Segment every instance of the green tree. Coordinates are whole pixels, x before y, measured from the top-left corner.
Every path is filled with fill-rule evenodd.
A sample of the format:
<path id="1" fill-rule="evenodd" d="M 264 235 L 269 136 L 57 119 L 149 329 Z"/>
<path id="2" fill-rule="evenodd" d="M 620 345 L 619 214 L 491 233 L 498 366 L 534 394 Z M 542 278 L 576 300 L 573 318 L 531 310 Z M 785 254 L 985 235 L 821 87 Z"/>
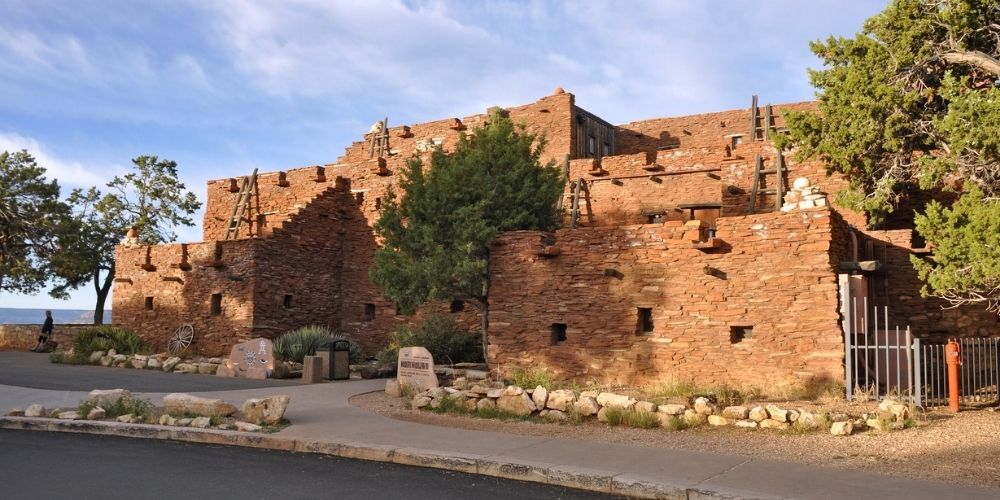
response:
<path id="1" fill-rule="evenodd" d="M 861 32 L 851 38 L 833 37 L 810 45 L 826 66 L 810 72 L 811 83 L 817 88 L 818 111 L 785 114 L 791 137 L 778 139 L 779 147 L 799 146 L 798 158 L 822 158 L 830 170 L 845 173 L 852 188 L 838 195 L 838 201 L 850 207 L 868 211 L 874 226 L 912 189 L 960 189 L 961 198 L 952 210 L 934 203 L 917 222 L 918 231 L 936 246 L 936 258 L 929 262 L 913 259 L 926 284 L 923 293 L 943 297 L 955 303 L 982 302 L 984 297 L 996 297 L 1000 271 L 995 264 L 980 267 L 973 259 L 990 255 L 996 260 L 997 252 L 981 252 L 995 235 L 976 231 L 990 228 L 989 217 L 996 217 L 1000 194 L 1000 72 L 1000 0 L 893 0 L 885 10 L 866 21 Z"/>
<path id="2" fill-rule="evenodd" d="M 542 166 L 539 160 L 545 141 L 515 125 L 499 108 L 490 110 L 488 125 L 474 130 L 470 136 L 462 134 L 453 155 L 437 150 L 431 154 L 430 167 L 427 171 L 419 158 L 412 159 L 399 184 L 402 195 L 398 200 L 392 190 L 388 194 L 374 229 L 385 245 L 375 253 L 375 264 L 370 273 L 371 280 L 406 313 L 429 300 L 470 300 L 481 311 L 484 358 L 487 350 L 490 245 L 499 233 L 514 230 L 552 230 L 561 224 L 561 214 L 555 205 L 563 190 L 562 175 L 552 162 Z"/>
<path id="3" fill-rule="evenodd" d="M 49 259 L 56 245 L 56 229 L 67 220 L 68 208 L 59 198 L 60 188 L 55 180 L 50 181 L 45 178 L 45 169 L 37 165 L 35 159 L 25 150 L 13 153 L 5 152 L 0 153 L 0 290 L 26 294 L 36 293 L 46 282 L 48 277 Z"/>
<path id="4" fill-rule="evenodd" d="M 140 156 L 132 160 L 133 170 L 122 176 L 117 176 L 108 183 L 109 192 L 103 194 L 96 188 L 73 191 L 68 200 L 73 209 L 73 219 L 60 234 L 61 251 L 52 258 L 52 268 L 58 280 L 50 295 L 59 298 L 67 296 L 69 291 L 89 283 L 93 284 L 97 297 L 95 307 L 95 324 L 101 324 L 107 297 L 112 287 L 115 271 L 115 246 L 123 237 L 129 228 L 135 228 L 144 243 L 152 244 L 174 241 L 176 236 L 172 229 L 178 225 L 193 226 L 194 222 L 190 216 L 201 206 L 196 197 L 177 179 L 177 164 L 172 161 L 159 159 L 155 156 Z"/>

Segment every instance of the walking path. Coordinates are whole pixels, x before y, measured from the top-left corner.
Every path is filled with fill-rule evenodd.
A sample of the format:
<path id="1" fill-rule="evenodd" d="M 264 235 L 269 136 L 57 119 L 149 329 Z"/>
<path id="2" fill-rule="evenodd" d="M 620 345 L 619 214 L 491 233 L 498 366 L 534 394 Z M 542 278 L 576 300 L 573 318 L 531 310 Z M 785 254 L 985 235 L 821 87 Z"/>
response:
<path id="1" fill-rule="evenodd" d="M 10 417 L 0 417 L 0 427 L 96 433 L 283 449 L 432 467 L 650 498 L 699 498 L 703 497 L 843 499 L 888 498 L 998 498 L 998 491 L 898 477 L 712 453 L 457 429 L 389 419 L 349 405 L 350 396 L 383 389 L 385 380 L 370 380 L 196 393 L 200 396 L 221 398 L 238 406 L 249 397 L 289 393 L 292 401 L 285 416 L 294 424 L 278 433 L 267 435 L 111 422 L 64 421 Z M 0 411 L 36 403 L 51 407 L 73 407 L 86 396 L 86 392 L 34 389 L 0 384 Z M 164 393 L 140 393 L 140 397 L 159 403 Z"/>

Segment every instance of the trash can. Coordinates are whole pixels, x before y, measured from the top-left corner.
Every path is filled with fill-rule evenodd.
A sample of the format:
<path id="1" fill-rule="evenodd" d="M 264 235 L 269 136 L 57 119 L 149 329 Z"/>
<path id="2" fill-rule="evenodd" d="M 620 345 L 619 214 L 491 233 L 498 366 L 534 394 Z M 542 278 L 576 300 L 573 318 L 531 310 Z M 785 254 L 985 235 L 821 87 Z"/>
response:
<path id="1" fill-rule="evenodd" d="M 323 378 L 329 380 L 346 380 L 350 378 L 350 346 L 348 340 L 338 339 L 331 339 L 321 342 L 315 354 L 323 359 Z"/>

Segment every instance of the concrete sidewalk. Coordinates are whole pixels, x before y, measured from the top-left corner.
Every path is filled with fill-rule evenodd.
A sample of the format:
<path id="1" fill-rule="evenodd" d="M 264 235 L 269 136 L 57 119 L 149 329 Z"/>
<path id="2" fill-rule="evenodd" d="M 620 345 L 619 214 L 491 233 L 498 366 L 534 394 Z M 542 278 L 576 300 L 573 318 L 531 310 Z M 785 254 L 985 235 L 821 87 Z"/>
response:
<path id="1" fill-rule="evenodd" d="M 448 428 L 389 419 L 349 405 L 349 396 L 383 389 L 385 380 L 373 380 L 202 393 L 197 395 L 221 398 L 239 406 L 248 397 L 275 394 L 290 394 L 292 401 L 285 416 L 294 424 L 279 433 L 267 435 L 105 422 L 64 421 L 0 417 L 0 427 L 83 432 L 272 448 L 433 467 L 647 498 L 698 498 L 702 497 L 757 498 L 859 499 L 904 497 L 910 499 L 937 498 L 990 499 L 1000 496 L 999 491 L 867 473 L 720 454 L 554 438 L 550 438 Z M 66 407 L 75 406 L 87 394 L 83 392 L 49 391 L 0 385 L 0 411 L 36 403 Z M 139 396 L 160 403 L 163 393 L 144 393 Z"/>

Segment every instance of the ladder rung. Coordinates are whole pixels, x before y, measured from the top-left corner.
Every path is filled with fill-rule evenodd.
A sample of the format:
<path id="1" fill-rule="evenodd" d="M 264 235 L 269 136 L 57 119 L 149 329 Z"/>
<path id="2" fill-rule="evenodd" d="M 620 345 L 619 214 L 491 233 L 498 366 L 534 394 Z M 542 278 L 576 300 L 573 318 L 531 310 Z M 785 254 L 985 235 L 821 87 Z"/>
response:
<path id="1" fill-rule="evenodd" d="M 762 189 L 758 190 L 759 195 L 760 194 L 776 194 L 778 190 L 771 188 L 773 189 Z"/>
<path id="2" fill-rule="evenodd" d="M 762 170 L 758 173 L 763 174 L 773 174 L 777 173 L 777 169 L 764 169 L 766 170 Z M 788 168 L 784 168 L 783 167 L 782 172 L 788 172 Z"/>

